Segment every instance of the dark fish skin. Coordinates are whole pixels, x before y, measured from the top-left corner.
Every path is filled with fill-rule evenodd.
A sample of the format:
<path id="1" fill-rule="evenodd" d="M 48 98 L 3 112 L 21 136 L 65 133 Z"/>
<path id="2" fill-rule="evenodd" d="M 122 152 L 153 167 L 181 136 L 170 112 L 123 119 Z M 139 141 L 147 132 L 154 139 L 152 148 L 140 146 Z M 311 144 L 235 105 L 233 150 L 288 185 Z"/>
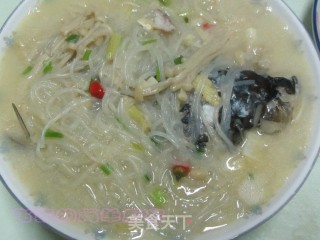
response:
<path id="1" fill-rule="evenodd" d="M 234 84 L 230 100 L 231 110 L 231 118 L 229 131 L 226 134 L 233 144 L 238 145 L 244 141 L 245 136 L 245 132 L 255 127 L 259 128 L 262 121 L 263 120 L 279 123 L 279 127 L 287 124 L 291 119 L 293 108 L 292 104 L 289 102 L 284 102 L 281 98 L 281 92 L 284 92 L 289 95 L 295 95 L 298 82 L 297 78 L 294 76 L 289 79 L 282 77 L 273 77 L 266 75 L 262 75 L 250 70 L 242 70 L 234 80 Z M 192 124 L 204 124 L 202 123 L 194 123 L 190 120 L 191 114 L 191 105 L 187 103 L 182 106 L 180 110 L 184 133 L 187 138 L 192 137 Z M 208 77 L 220 91 L 220 84 L 224 76 L 226 76 L 230 68 L 228 68 L 209 73 Z M 195 145 L 196 149 L 204 149 L 209 141 L 209 139 L 204 129 L 200 135 L 195 137 L 192 141 Z M 223 109 L 221 106 L 218 118 L 221 123 Z"/>
<path id="2" fill-rule="evenodd" d="M 197 139 L 195 143 L 197 149 L 205 148 L 207 143 L 208 143 L 209 139 L 207 135 L 203 133 L 204 134 L 200 134 Z"/>
<path id="3" fill-rule="evenodd" d="M 298 82 L 297 78 L 294 76 L 290 79 L 282 77 L 275 77 L 260 75 L 253 71 L 249 70 L 245 70 L 240 72 L 240 77 L 235 80 L 235 85 L 233 88 L 232 95 L 230 100 L 231 108 L 231 117 L 230 130 L 227 134 L 231 141 L 235 144 L 239 144 L 243 141 L 244 131 L 255 127 L 259 127 L 260 119 L 266 118 L 270 121 L 274 121 L 279 122 L 279 119 L 284 122 L 289 122 L 284 116 L 290 117 L 293 108 L 290 103 L 283 102 L 281 99 L 281 93 L 278 89 L 284 89 L 287 94 L 291 95 L 296 93 L 296 86 Z M 221 70 L 218 75 L 226 74 L 227 70 Z M 273 102 L 273 108 L 270 108 L 270 102 Z M 213 79 L 212 79 L 214 83 L 219 83 Z M 281 114 L 286 111 L 285 115 Z M 253 120 L 258 118 L 258 121 Z"/>
<path id="4" fill-rule="evenodd" d="M 190 104 L 184 104 L 180 110 L 180 111 L 183 115 L 182 119 L 181 117 L 181 122 L 185 124 L 189 124 L 190 118 L 190 111 L 191 107 Z"/>

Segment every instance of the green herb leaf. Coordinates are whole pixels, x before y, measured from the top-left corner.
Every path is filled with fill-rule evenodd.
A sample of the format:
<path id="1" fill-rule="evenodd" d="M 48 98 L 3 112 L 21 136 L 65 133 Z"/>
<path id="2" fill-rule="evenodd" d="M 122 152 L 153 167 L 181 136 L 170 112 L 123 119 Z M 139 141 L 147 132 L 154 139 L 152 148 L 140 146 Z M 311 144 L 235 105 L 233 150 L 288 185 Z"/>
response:
<path id="1" fill-rule="evenodd" d="M 171 0 L 159 0 L 160 4 L 162 4 L 164 6 L 169 6 L 171 4 Z"/>
<path id="2" fill-rule="evenodd" d="M 155 39 L 149 39 L 141 42 L 142 45 L 146 45 L 154 43 L 158 40 Z"/>
<path id="3" fill-rule="evenodd" d="M 175 65 L 179 65 L 182 64 L 182 60 L 183 56 L 180 55 L 180 56 L 174 59 L 174 63 Z"/>
<path id="4" fill-rule="evenodd" d="M 145 150 L 143 146 L 141 144 L 137 143 L 133 143 L 135 142 L 131 143 L 131 146 L 136 150 L 140 151 L 144 151 Z"/>
<path id="5" fill-rule="evenodd" d="M 151 182 L 151 176 L 149 174 L 145 174 L 144 177 L 147 182 Z"/>
<path id="6" fill-rule="evenodd" d="M 151 201 L 153 202 L 156 207 L 163 207 L 168 201 L 168 197 L 165 191 L 160 187 L 156 187 L 152 192 L 150 196 Z"/>
<path id="7" fill-rule="evenodd" d="M 33 66 L 29 65 L 29 66 L 25 68 L 22 72 L 22 75 L 26 75 L 30 73 L 33 69 Z"/>
<path id="8" fill-rule="evenodd" d="M 155 78 L 159 83 L 161 80 L 161 73 L 159 67 L 156 68 Z"/>
<path id="9" fill-rule="evenodd" d="M 54 131 L 50 129 L 48 129 L 45 133 L 45 137 L 48 138 L 62 138 L 65 136 L 61 133 L 56 131 Z"/>
<path id="10" fill-rule="evenodd" d="M 254 175 L 252 173 L 248 173 L 248 176 L 249 180 L 254 180 Z"/>
<path id="11" fill-rule="evenodd" d="M 88 49 L 86 49 L 81 60 L 86 61 L 88 61 L 92 52 L 92 50 Z"/>
<path id="12" fill-rule="evenodd" d="M 103 165 L 99 165 L 101 166 L 99 167 L 102 172 L 107 176 L 109 176 L 110 175 L 112 171 L 110 165 L 107 163 Z"/>
<path id="13" fill-rule="evenodd" d="M 77 43 L 79 41 L 80 37 L 80 35 L 76 34 L 71 34 L 64 40 L 71 43 Z"/>
<path id="14" fill-rule="evenodd" d="M 206 151 L 207 150 L 203 147 L 197 147 L 196 149 L 197 153 L 202 154 L 204 154 Z"/>
<path id="15" fill-rule="evenodd" d="M 188 11 L 183 11 L 185 12 L 182 12 L 178 15 L 181 17 L 182 17 L 185 23 L 189 23 L 189 15 L 190 15 Z"/>
<path id="16" fill-rule="evenodd" d="M 46 64 L 43 69 L 43 73 L 45 74 L 49 73 L 53 70 L 52 63 L 50 62 Z"/>

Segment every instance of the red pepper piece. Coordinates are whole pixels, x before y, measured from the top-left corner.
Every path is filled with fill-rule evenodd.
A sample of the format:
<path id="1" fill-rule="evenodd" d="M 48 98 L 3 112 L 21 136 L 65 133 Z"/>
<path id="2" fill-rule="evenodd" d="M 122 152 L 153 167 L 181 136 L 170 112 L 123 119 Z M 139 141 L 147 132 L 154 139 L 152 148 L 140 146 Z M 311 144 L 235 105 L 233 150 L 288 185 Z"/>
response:
<path id="1" fill-rule="evenodd" d="M 185 177 L 190 173 L 191 169 L 189 166 L 179 165 L 174 165 L 172 169 L 172 171 L 174 175 L 175 176 L 177 181 L 178 181 L 183 177 Z"/>
<path id="2" fill-rule="evenodd" d="M 92 96 L 97 98 L 98 99 L 102 99 L 104 97 L 105 91 L 103 87 L 99 81 L 92 81 L 89 86 L 89 92 L 91 95 Z"/>
<path id="3" fill-rule="evenodd" d="M 213 24 L 212 24 L 208 22 L 204 22 L 204 24 L 203 22 L 201 26 L 203 30 L 207 30 L 213 27 Z"/>

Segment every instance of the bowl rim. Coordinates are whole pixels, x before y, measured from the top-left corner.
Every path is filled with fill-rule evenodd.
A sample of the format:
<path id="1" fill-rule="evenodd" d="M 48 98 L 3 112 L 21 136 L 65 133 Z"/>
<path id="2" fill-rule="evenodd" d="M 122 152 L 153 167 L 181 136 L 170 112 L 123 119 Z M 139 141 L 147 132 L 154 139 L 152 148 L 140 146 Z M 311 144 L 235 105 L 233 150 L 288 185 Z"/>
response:
<path id="1" fill-rule="evenodd" d="M 235 239 L 251 231 L 266 222 L 280 211 L 295 195 L 299 191 L 311 172 L 320 152 L 320 137 L 314 136 L 317 140 L 318 144 L 313 147 L 312 155 L 314 158 L 309 157 L 308 162 L 310 162 L 309 166 L 305 170 L 304 174 L 300 173 L 300 179 L 292 182 L 290 188 L 285 191 L 288 196 L 283 197 L 276 201 L 277 205 L 273 209 L 269 208 L 271 213 L 265 216 L 260 220 L 256 221 L 248 226 L 244 227 L 245 231 L 235 231 L 236 235 L 233 233 L 226 236 L 220 236 L 216 239 Z M 313 11 L 313 32 L 316 42 L 317 50 L 315 47 L 306 29 L 304 28 L 302 23 L 294 13 L 284 1 L 280 1 L 272 0 L 270 4 L 273 6 L 278 5 L 282 10 L 286 10 L 286 17 L 279 17 L 283 20 L 288 21 L 288 16 L 292 15 L 291 20 L 291 25 L 293 25 L 297 28 L 296 32 L 304 32 L 305 37 L 303 37 L 303 41 L 305 41 L 310 48 L 308 54 L 308 58 L 316 58 L 318 63 L 320 63 L 318 54 L 317 54 L 320 48 L 320 40 L 317 28 L 317 12 L 319 0 L 314 0 Z M 72 237 L 72 236 L 76 234 L 70 235 L 57 227 L 53 226 L 52 223 L 48 223 L 41 215 L 37 214 L 20 199 L 14 191 L 14 189 L 10 188 L 9 183 L 5 179 L 0 170 L 0 180 L 4 185 L 5 187 L 17 202 L 34 217 L 40 220 L 40 223 L 49 228 L 59 235 L 69 239 L 77 239 Z M 4 30 L 15 16 L 19 9 L 20 10 L 24 3 L 27 4 L 32 2 L 36 2 L 36 0 L 21 0 L 8 17 L 0 29 L 0 36 L 3 37 L 2 34 Z M 200 240 L 208 239 L 205 233 L 196 238 Z M 313 74 L 320 74 L 320 70 L 319 70 Z M 320 79 L 317 84 L 320 86 Z M 320 134 L 320 128 L 318 127 L 318 131 Z M 1 157 L 0 161 L 4 161 Z M 280 190 L 276 193 L 279 194 Z M 314 70 L 312 67 L 310 70 Z M 288 183 L 284 184 L 288 186 Z M 235 229 L 240 229 L 239 227 Z"/>
<path id="2" fill-rule="evenodd" d="M 320 32 L 320 28 L 319 23 L 320 25 L 319 18 L 320 17 L 318 13 L 318 12 L 320 9 L 319 1 L 318 0 L 314 0 L 313 6 L 312 9 L 312 31 L 315 44 L 317 48 L 318 54 L 320 51 L 320 35 L 319 37 Z"/>
<path id="3" fill-rule="evenodd" d="M 13 15 L 14 15 L 18 8 L 20 8 L 20 7 L 25 0 L 20 0 L 20 1 L 17 5 L 5 20 L 3 24 L 2 25 L 1 27 L 0 25 L 0 34 L 1 34 L 3 30 L 6 26 L 7 24 L 11 19 Z"/>

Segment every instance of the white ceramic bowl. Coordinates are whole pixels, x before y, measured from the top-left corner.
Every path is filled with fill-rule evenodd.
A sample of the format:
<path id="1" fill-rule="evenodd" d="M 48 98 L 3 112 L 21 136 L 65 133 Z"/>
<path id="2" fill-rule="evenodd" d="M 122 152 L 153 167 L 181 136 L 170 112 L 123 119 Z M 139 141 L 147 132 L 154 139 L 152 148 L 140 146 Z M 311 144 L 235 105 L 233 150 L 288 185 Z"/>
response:
<path id="1" fill-rule="evenodd" d="M 311 138 L 312 145 L 307 149 L 306 158 L 297 168 L 290 178 L 287 183 L 263 209 L 262 213 L 254 216 L 248 220 L 235 223 L 222 230 L 209 231 L 199 236 L 197 240 L 218 239 L 223 240 L 236 238 L 238 236 L 249 231 L 266 221 L 279 211 L 296 193 L 306 179 L 314 164 L 318 154 L 320 143 L 320 124 L 313 126 L 313 134 Z M 93 235 L 85 235 L 82 229 L 55 218 L 44 209 L 34 205 L 34 199 L 29 195 L 24 186 L 15 175 L 9 162 L 4 161 L 3 157 L 5 153 L 0 151 L 0 169 L 1 179 L 11 193 L 20 204 L 25 208 L 29 210 L 40 219 L 43 223 L 48 225 L 54 230 L 64 236 L 71 239 L 94 239 Z M 320 95 L 320 64 L 316 50 L 307 32 L 299 20 L 283 2 L 278 0 L 269 0 L 270 4 L 278 15 L 285 20 L 297 39 L 301 40 L 302 46 L 308 59 L 311 70 L 311 75 L 314 79 L 318 95 Z M 3 55 L 6 45 L 6 39 L 10 38 L 12 32 L 26 15 L 31 11 L 38 2 L 38 0 L 25 0 L 20 3 L 1 29 L 0 36 L 0 56 Z M 320 119 L 320 107 L 315 114 L 316 118 Z M 316 40 L 319 47 L 319 39 L 318 32 L 315 32 Z M 318 0 L 316 0 L 316 11 L 317 13 L 318 5 Z"/>

